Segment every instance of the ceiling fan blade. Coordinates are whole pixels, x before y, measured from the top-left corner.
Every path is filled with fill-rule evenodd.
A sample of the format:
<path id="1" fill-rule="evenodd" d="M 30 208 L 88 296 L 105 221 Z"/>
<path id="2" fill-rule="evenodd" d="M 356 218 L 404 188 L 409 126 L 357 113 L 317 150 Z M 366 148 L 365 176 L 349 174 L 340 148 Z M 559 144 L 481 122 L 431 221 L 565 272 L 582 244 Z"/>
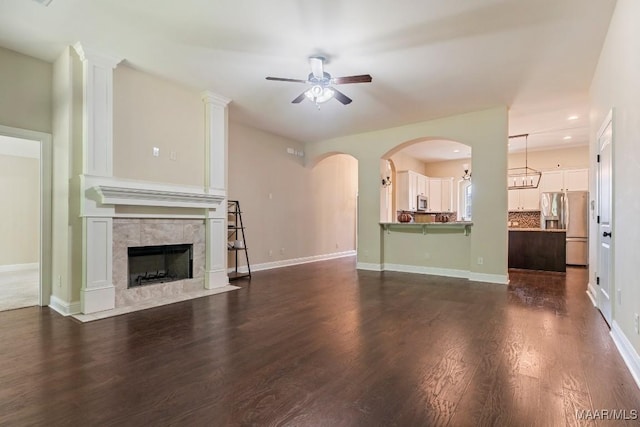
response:
<path id="1" fill-rule="evenodd" d="M 304 100 L 306 96 L 305 93 L 307 92 L 304 92 L 301 94 L 292 101 L 292 103 L 299 103 L 303 100 Z"/>
<path id="2" fill-rule="evenodd" d="M 334 88 L 331 89 L 335 92 L 334 94 L 334 98 L 335 98 L 340 102 L 345 105 L 346 105 L 352 102 L 352 99 L 347 96 Z"/>
<path id="3" fill-rule="evenodd" d="M 279 81 L 289 82 L 302 83 L 308 83 L 308 81 L 307 80 L 295 79 L 286 78 L 272 77 L 266 77 L 266 80 Z"/>
<path id="4" fill-rule="evenodd" d="M 310 57 L 309 60 L 313 76 L 317 79 L 323 79 L 324 75 L 323 65 L 325 58 L 321 56 L 313 56 L 315 57 Z"/>
<path id="5" fill-rule="evenodd" d="M 368 74 L 363 75 L 358 75 L 341 77 L 333 78 L 332 81 L 333 84 L 338 84 L 361 83 L 368 83 L 372 81 L 372 76 Z"/>

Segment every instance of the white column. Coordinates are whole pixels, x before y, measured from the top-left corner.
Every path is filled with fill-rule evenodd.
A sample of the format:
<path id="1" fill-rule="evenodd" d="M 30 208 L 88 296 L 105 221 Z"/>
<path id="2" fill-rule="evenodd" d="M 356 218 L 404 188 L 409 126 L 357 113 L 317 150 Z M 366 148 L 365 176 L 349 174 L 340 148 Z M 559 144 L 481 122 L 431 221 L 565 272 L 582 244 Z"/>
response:
<path id="1" fill-rule="evenodd" d="M 89 49 L 77 42 L 74 47 L 83 64 L 83 173 L 87 175 L 112 176 L 113 171 L 113 70 L 121 60 L 103 55 Z"/>
<path id="2" fill-rule="evenodd" d="M 112 218 L 83 218 L 83 260 L 84 264 L 83 275 L 83 282 L 81 292 L 81 304 L 82 312 L 86 314 L 115 308 L 115 289 L 112 279 Z"/>
<path id="3" fill-rule="evenodd" d="M 206 229 L 206 243 L 205 288 L 210 289 L 227 285 L 229 282 L 227 272 L 227 217 L 226 213 L 227 203 L 227 175 L 228 153 L 228 105 L 231 100 L 208 91 L 202 93 L 202 98 L 205 105 L 205 188 L 208 193 L 218 195 L 224 198 L 224 202 L 216 209 L 207 210 Z"/>
<path id="4" fill-rule="evenodd" d="M 121 60 L 102 54 L 90 49 L 77 42 L 74 47 L 83 64 L 83 94 L 82 177 L 91 176 L 111 177 L 113 173 L 113 70 Z M 81 297 L 82 313 L 91 313 L 115 308 L 115 290 L 112 279 L 112 208 L 102 209 L 104 217 L 100 215 L 100 208 L 96 211 L 94 202 L 89 200 L 85 195 L 87 190 L 83 185 L 79 185 L 81 205 L 79 214 L 83 217 L 82 234 L 83 248 L 82 253 L 83 267 Z M 86 215 L 88 210 L 92 211 L 90 216 Z M 86 180 L 80 179 L 80 184 Z"/>

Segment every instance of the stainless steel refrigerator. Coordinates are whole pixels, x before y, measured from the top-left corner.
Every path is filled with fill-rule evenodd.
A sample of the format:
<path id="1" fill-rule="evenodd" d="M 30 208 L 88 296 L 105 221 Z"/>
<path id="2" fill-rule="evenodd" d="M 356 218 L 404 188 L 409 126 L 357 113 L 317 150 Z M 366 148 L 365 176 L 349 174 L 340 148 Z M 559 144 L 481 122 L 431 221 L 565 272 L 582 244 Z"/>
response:
<path id="1" fill-rule="evenodd" d="M 541 228 L 546 229 L 566 229 L 566 263 L 570 265 L 577 265 L 586 266 L 588 263 L 588 192 L 578 192 L 554 193 L 541 193 Z"/>

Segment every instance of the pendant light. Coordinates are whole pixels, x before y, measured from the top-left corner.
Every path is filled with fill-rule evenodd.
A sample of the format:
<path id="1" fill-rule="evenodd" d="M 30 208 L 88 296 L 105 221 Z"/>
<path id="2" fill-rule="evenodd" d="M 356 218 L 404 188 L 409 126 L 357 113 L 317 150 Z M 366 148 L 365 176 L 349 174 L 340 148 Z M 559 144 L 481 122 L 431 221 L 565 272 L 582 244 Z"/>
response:
<path id="1" fill-rule="evenodd" d="M 508 169 L 508 190 L 519 189 L 533 189 L 538 188 L 541 176 L 541 172 L 528 167 L 528 134 L 521 134 L 519 135 L 509 136 L 509 139 L 525 137 L 525 167 L 511 168 Z"/>

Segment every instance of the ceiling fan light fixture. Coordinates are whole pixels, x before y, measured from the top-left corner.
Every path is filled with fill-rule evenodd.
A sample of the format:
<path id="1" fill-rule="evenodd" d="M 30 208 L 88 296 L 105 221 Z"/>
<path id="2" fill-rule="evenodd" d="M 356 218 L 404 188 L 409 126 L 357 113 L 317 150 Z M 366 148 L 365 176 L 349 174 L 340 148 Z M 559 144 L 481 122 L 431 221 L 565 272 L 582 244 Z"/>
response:
<path id="1" fill-rule="evenodd" d="M 334 90 L 328 87 L 323 87 L 319 85 L 314 85 L 309 89 L 305 92 L 305 96 L 310 100 L 316 104 L 321 104 L 327 102 L 333 98 L 335 94 Z"/>
<path id="2" fill-rule="evenodd" d="M 319 110 L 320 105 L 334 98 L 343 105 L 349 105 L 353 100 L 340 91 L 331 87 L 334 85 L 357 83 L 370 83 L 373 78 L 369 75 L 356 75 L 333 78 L 329 73 L 325 71 L 323 66 L 326 58 L 322 56 L 312 56 L 309 59 L 312 72 L 308 76 L 306 80 L 267 76 L 266 80 L 309 84 L 310 88 L 303 92 L 291 101 L 294 105 L 301 102 L 306 98 L 313 102 Z"/>

